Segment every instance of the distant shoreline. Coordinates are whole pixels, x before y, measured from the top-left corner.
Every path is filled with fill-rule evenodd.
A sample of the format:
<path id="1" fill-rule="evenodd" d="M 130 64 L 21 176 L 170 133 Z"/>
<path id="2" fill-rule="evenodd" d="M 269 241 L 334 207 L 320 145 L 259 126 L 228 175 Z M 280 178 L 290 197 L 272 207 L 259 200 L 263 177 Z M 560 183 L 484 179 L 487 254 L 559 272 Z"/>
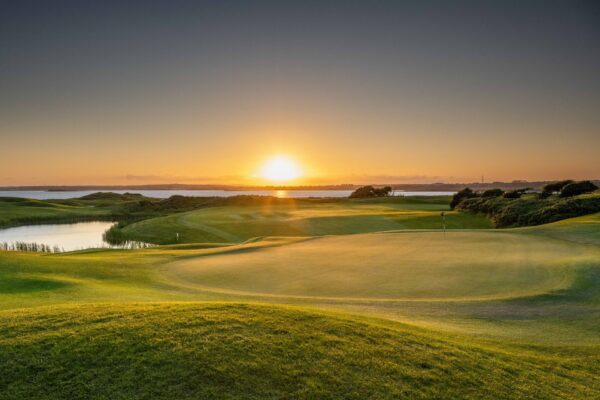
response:
<path id="1" fill-rule="evenodd" d="M 59 192 L 81 191 L 132 190 L 216 190 L 229 191 L 252 190 L 284 190 L 288 191 L 325 190 L 352 190 L 364 185 L 354 184 L 324 185 L 280 186 L 208 185 L 200 184 L 155 184 L 151 185 L 56 185 L 6 186 L 0 187 L 0 191 L 36 191 Z M 392 184 L 388 183 L 372 184 L 374 186 L 391 186 L 394 190 L 417 191 L 456 191 L 468 186 L 475 190 L 483 190 L 492 188 L 511 189 L 528 188 L 538 189 L 553 181 L 513 181 L 511 182 L 497 182 L 445 183 L 419 184 L 415 183 L 405 184 Z M 593 180 L 596 184 L 600 184 L 600 180 Z"/>

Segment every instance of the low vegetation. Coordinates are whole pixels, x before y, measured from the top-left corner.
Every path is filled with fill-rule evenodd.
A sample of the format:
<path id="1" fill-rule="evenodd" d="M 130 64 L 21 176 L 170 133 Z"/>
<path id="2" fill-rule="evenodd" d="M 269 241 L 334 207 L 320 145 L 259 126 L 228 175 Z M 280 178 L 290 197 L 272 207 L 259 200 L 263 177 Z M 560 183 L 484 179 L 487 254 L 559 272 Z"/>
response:
<path id="1" fill-rule="evenodd" d="M 500 228 L 539 225 L 566 219 L 600 212 L 600 193 L 591 193 L 599 189 L 589 181 L 576 182 L 568 181 L 562 181 L 552 184 L 546 185 L 541 193 L 529 193 L 531 189 L 520 189 L 504 192 L 499 189 L 486 191 L 480 194 L 466 188 L 455 194 L 451 202 L 451 208 L 461 211 L 465 211 L 488 216 L 496 227 Z"/>
<path id="2" fill-rule="evenodd" d="M 12 243 L 0 242 L 0 250 L 7 251 L 27 251 L 32 252 L 53 253 L 57 253 L 65 251 L 58 246 L 50 246 L 43 243 L 19 242 Z"/>
<path id="3" fill-rule="evenodd" d="M 582 181 L 580 182 L 575 182 L 569 183 L 562 188 L 560 192 L 560 197 L 571 197 L 579 195 L 596 191 L 599 187 L 589 181 Z"/>

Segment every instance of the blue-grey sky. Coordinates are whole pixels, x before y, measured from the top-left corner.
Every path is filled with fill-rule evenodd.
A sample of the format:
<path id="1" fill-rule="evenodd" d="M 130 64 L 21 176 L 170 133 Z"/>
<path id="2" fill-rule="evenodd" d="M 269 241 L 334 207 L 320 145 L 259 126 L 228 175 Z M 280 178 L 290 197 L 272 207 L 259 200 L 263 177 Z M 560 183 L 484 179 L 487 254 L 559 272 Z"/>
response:
<path id="1" fill-rule="evenodd" d="M 255 172 L 272 156 L 288 156 L 304 171 L 300 183 L 472 181 L 483 175 L 489 180 L 583 178 L 600 178 L 600 3 L 596 1 L 78 1 L 24 1 L 0 1 L 0 185 L 182 182 L 261 183 Z"/>

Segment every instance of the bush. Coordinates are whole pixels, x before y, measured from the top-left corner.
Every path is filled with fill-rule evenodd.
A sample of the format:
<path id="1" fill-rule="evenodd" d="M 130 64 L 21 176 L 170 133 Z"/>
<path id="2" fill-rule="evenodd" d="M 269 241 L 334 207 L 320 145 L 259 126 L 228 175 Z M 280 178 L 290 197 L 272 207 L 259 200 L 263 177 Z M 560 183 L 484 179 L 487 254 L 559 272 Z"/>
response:
<path id="1" fill-rule="evenodd" d="M 477 197 L 477 194 L 473 192 L 470 188 L 466 187 L 468 188 L 463 189 L 460 191 L 454 194 L 451 201 L 450 206 L 451 209 L 455 209 L 463 200 L 471 198 Z"/>
<path id="2" fill-rule="evenodd" d="M 583 197 L 559 198 L 555 197 L 546 199 L 524 198 L 513 199 L 504 197 L 484 197 L 465 199 L 456 207 L 460 210 L 486 214 L 497 227 L 509 227 L 538 225 L 553 222 L 564 219 L 600 212 L 600 196 L 591 195 Z"/>
<path id="3" fill-rule="evenodd" d="M 561 181 L 555 182 L 545 185 L 542 192 L 546 197 L 552 194 L 559 192 L 564 188 L 562 187 L 575 182 L 572 180 L 565 180 Z"/>
<path id="4" fill-rule="evenodd" d="M 523 188 L 525 189 L 520 189 L 509 191 L 505 193 L 504 193 L 503 197 L 510 199 L 516 199 L 520 198 L 523 194 L 529 190 L 532 190 L 529 188 Z"/>
<path id="5" fill-rule="evenodd" d="M 503 195 L 504 193 L 505 192 L 501 189 L 498 188 L 494 189 L 490 189 L 486 190 L 482 193 L 482 197 L 488 198 L 491 197 L 498 197 Z"/>
<path id="6" fill-rule="evenodd" d="M 593 192 L 599 188 L 590 181 L 581 181 L 579 182 L 575 182 L 565 185 L 562 189 L 560 193 L 560 197 L 570 197 Z"/>

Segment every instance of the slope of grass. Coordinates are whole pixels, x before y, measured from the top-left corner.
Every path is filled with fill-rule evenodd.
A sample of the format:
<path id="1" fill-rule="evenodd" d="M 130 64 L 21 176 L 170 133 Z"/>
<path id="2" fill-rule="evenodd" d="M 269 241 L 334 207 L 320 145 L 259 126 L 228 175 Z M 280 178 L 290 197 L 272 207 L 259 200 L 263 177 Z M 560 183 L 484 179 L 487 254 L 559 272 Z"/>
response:
<path id="1" fill-rule="evenodd" d="M 121 229 L 121 238 L 161 244 L 174 244 L 179 233 L 179 243 L 212 242 L 241 242 L 251 238 L 263 236 L 314 236 L 372 232 L 401 229 L 441 229 L 442 225 L 440 211 L 449 209 L 444 197 L 437 203 L 425 202 L 425 199 L 416 199 L 414 203 L 406 199 L 395 199 L 352 201 L 347 200 L 330 203 L 315 203 L 299 202 L 295 204 L 284 204 L 252 206 L 234 206 L 207 208 L 150 219 L 131 224 Z M 491 228 L 490 222 L 484 217 L 468 213 L 450 212 L 446 211 L 446 225 L 448 229 L 481 228 Z"/>
<path id="2" fill-rule="evenodd" d="M 100 399 L 185 399 L 209 398 L 232 399 L 268 399 L 291 398 L 305 399 L 462 398 L 593 398 L 600 393 L 598 354 L 577 357 L 544 355 L 534 351 L 506 348 L 500 350 L 474 346 L 441 338 L 404 326 L 385 328 L 356 319 L 272 306 L 209 303 L 201 304 L 97 305 L 0 312 L 0 399 L 34 398 L 39 399 L 68 399 L 77 398 Z"/>
<path id="3" fill-rule="evenodd" d="M 600 247 L 600 214 L 525 229 L 436 231 L 409 230 L 336 236 L 310 237 L 329 231 L 352 233 L 353 229 L 403 229 L 439 220 L 439 204 L 401 204 L 386 201 L 343 202 L 289 207 L 244 206 L 204 209 L 163 218 L 175 227 L 153 225 L 159 237 L 188 224 L 195 239 L 215 234 L 210 243 L 184 244 L 132 251 L 100 250 L 58 254 L 0 252 L 0 399 L 43 398 L 463 398 L 591 398 L 600 397 Z M 260 237 L 275 226 L 284 237 Z M 451 214 L 458 224 L 470 224 L 462 214 Z M 198 223 L 209 227 L 198 234 Z"/>
<path id="4" fill-rule="evenodd" d="M 581 243 L 600 245 L 600 213 L 574 218 L 540 226 L 526 228 L 526 231 L 540 235 Z"/>
<path id="5" fill-rule="evenodd" d="M 440 232 L 411 231 L 315 238 L 265 238 L 242 244 L 220 246 L 198 245 L 182 245 L 131 251 L 92 251 L 52 255 L 0 252 L 0 309 L 69 303 L 187 300 L 227 300 L 301 304 L 379 316 L 446 331 L 517 342 L 580 346 L 600 343 L 600 250 L 597 246 L 558 239 L 525 230 Z"/>
<path id="6" fill-rule="evenodd" d="M 79 205 L 62 204 L 57 202 L 15 198 L 0 197 L 0 228 L 20 225 L 40 223 L 55 223 L 105 219 L 111 217 L 111 212 L 107 209 L 94 207 L 90 205 L 77 204 Z"/>

